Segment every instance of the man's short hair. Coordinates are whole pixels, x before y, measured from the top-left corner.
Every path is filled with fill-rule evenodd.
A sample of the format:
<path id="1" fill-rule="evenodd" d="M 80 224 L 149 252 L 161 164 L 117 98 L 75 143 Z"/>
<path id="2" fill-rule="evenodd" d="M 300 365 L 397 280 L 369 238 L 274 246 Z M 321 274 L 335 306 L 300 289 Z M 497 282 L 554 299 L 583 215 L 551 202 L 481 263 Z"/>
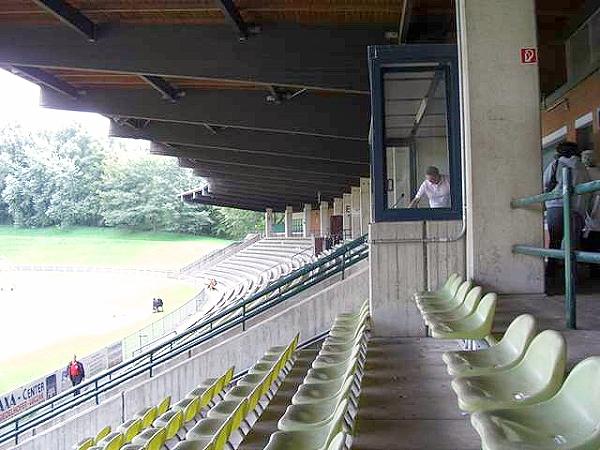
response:
<path id="1" fill-rule="evenodd" d="M 433 166 L 428 166 L 425 172 L 426 175 L 433 176 L 439 176 L 440 174 L 439 170 L 437 167 Z"/>
<path id="2" fill-rule="evenodd" d="M 569 141 L 565 141 L 558 144 L 556 149 L 556 153 L 560 156 L 563 156 L 569 158 L 573 156 L 580 156 L 580 151 L 577 143 Z"/>

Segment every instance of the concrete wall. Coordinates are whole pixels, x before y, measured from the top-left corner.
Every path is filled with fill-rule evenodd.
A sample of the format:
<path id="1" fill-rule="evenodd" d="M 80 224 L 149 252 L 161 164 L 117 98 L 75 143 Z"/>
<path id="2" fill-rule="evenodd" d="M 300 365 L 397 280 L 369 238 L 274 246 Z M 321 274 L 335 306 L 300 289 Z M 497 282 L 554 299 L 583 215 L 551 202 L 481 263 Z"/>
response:
<path id="1" fill-rule="evenodd" d="M 538 293 L 543 291 L 543 263 L 541 259 L 512 254 L 512 245 L 518 243 L 543 246 L 542 214 L 539 210 L 512 210 L 510 206 L 511 199 L 541 192 L 540 112 L 538 67 L 534 64 L 524 65 L 520 63 L 520 49 L 537 46 L 535 4 L 533 0 L 475 1 L 458 0 L 459 43 L 461 56 L 461 73 L 464 144 L 467 162 L 464 175 L 467 185 L 467 254 L 468 274 L 485 287 L 503 293 Z"/>
<path id="2" fill-rule="evenodd" d="M 3 447 L 23 450 L 60 450 L 70 448 L 72 444 L 87 436 L 95 434 L 102 426 L 109 424 L 114 427 L 137 411 L 149 404 L 157 403 L 169 393 L 175 402 L 205 378 L 219 375 L 232 365 L 236 366 L 236 373 L 250 367 L 270 346 L 287 344 L 298 331 L 301 342 L 327 330 L 338 313 L 356 310 L 368 296 L 368 263 L 364 261 L 350 268 L 344 280 L 338 275 L 319 284 L 297 296 L 292 300 L 271 309 L 266 318 L 262 316 L 248 321 L 246 331 L 232 330 L 217 341 L 202 345 L 157 369 L 154 376 L 149 379 L 147 373 L 130 382 L 122 391 L 106 399 L 98 406 L 78 413 L 74 412 L 62 418 L 62 422 L 15 447 Z"/>

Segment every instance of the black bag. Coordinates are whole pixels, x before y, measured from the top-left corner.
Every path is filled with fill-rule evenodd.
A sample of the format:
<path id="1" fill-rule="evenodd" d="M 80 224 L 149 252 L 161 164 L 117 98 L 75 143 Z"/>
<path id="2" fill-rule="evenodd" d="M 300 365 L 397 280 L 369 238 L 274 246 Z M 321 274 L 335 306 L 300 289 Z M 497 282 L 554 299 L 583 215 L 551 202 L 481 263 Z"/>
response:
<path id="1" fill-rule="evenodd" d="M 560 161 L 556 160 L 553 163 L 552 169 L 551 176 L 547 183 L 546 184 L 544 192 L 551 192 L 555 189 L 558 184 L 557 177 L 556 178 L 559 162 Z"/>

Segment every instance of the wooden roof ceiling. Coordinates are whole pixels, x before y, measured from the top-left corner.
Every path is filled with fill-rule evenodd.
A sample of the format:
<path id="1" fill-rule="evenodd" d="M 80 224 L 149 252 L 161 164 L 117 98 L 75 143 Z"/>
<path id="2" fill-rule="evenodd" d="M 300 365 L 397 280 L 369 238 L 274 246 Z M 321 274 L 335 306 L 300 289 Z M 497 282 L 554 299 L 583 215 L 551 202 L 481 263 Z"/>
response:
<path id="1" fill-rule="evenodd" d="M 249 23 L 263 23 L 286 22 L 305 24 L 320 24 L 399 23 L 404 0 L 237 0 L 236 4 L 244 20 Z M 96 23 L 113 22 L 139 24 L 219 24 L 224 22 L 224 16 L 213 0 L 72 0 L 68 2 Z M 46 23 L 57 23 L 57 19 L 30 0 L 0 0 L 0 22 L 4 21 L 41 24 Z"/>

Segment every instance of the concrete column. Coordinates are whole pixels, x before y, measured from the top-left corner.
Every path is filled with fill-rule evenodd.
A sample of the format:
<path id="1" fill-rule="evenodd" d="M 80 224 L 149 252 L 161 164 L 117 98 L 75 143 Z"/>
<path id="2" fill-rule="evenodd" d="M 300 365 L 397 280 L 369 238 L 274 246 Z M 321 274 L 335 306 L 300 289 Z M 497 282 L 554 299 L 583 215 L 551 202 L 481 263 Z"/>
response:
<path id="1" fill-rule="evenodd" d="M 342 209 L 343 211 L 343 199 L 341 198 L 334 198 L 333 207 L 333 215 L 341 215 L 343 214 Z"/>
<path id="2" fill-rule="evenodd" d="M 303 216 L 303 237 L 310 237 L 311 235 L 310 231 L 312 206 L 310 203 L 306 203 L 305 205 L 304 203 Z"/>
<path id="3" fill-rule="evenodd" d="M 273 234 L 273 223 L 274 217 L 272 208 L 267 208 L 265 214 L 265 237 L 271 237 Z"/>
<path id="4" fill-rule="evenodd" d="M 329 206 L 328 202 L 322 201 L 320 204 L 320 231 L 321 237 L 327 237 L 330 232 L 330 225 Z"/>
<path id="5" fill-rule="evenodd" d="M 363 235 L 368 233 L 368 226 L 371 220 L 371 205 L 370 182 L 370 178 L 360 178 L 360 203 L 361 229 L 360 234 Z"/>
<path id="6" fill-rule="evenodd" d="M 513 244 L 522 243 L 541 247 L 543 242 L 542 210 L 510 209 L 511 198 L 535 194 L 541 191 L 541 173 L 539 84 L 538 67 L 534 64 L 520 64 L 520 48 L 537 47 L 535 0 L 478 1 L 458 0 L 458 28 L 460 52 L 464 146 L 466 154 L 465 175 L 467 190 L 467 274 L 488 289 L 506 293 L 539 293 L 543 291 L 543 263 L 541 258 L 515 255 L 510 251 Z"/>
<path id="7" fill-rule="evenodd" d="M 343 207 L 342 205 L 343 210 L 342 215 L 343 213 L 343 221 L 344 239 L 349 239 L 352 235 L 352 231 L 351 208 L 351 203 L 352 195 L 349 193 L 344 193 L 343 196 Z"/>
<path id="8" fill-rule="evenodd" d="M 361 236 L 361 226 L 360 203 L 360 187 L 351 187 L 351 231 L 353 240 Z"/>
<path id="9" fill-rule="evenodd" d="M 286 206 L 286 207 L 284 215 L 284 223 L 285 237 L 290 238 L 288 237 L 292 237 L 293 217 L 293 207 L 291 206 Z"/>

